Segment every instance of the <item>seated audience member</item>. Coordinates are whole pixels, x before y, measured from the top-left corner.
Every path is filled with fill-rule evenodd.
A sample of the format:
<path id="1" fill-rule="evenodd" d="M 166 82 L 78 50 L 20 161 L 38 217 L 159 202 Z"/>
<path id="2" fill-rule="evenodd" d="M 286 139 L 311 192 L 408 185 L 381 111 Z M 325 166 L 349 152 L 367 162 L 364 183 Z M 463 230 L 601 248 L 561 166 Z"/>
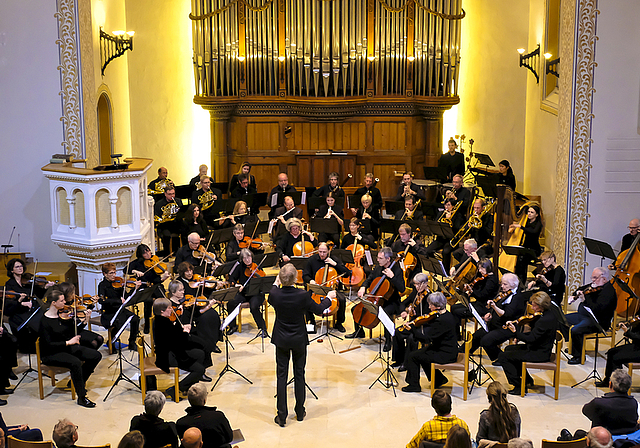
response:
<path id="1" fill-rule="evenodd" d="M 424 423 L 418 432 L 407 445 L 407 448 L 417 448 L 421 441 L 428 441 L 443 444 L 447 438 L 449 431 L 453 426 L 457 425 L 469 432 L 468 425 L 462 420 L 451 414 L 451 407 L 452 401 L 450 395 L 442 390 L 436 390 L 433 395 L 431 400 L 431 404 L 437 415 L 431 420 Z"/>
<path id="2" fill-rule="evenodd" d="M 487 397 L 490 404 L 489 408 L 482 411 L 480 415 L 478 431 L 476 438 L 478 446 L 483 446 L 483 441 L 491 441 L 505 443 L 514 438 L 519 437 L 521 425 L 521 419 L 517 408 L 514 404 L 507 402 L 507 392 L 503 385 L 497 381 L 493 381 L 487 388 Z"/>
<path id="3" fill-rule="evenodd" d="M 192 427 L 186 430 L 184 435 L 181 440 L 180 448 L 203 448 L 203 439 L 200 429 Z"/>
<path id="4" fill-rule="evenodd" d="M 534 448 L 531 440 L 518 437 L 516 438 L 511 439 L 508 443 L 507 448 Z"/>
<path id="5" fill-rule="evenodd" d="M 225 415 L 214 407 L 205 406 L 207 397 L 208 391 L 205 385 L 199 383 L 191 386 L 188 392 L 188 400 L 191 406 L 186 409 L 186 415 L 177 420 L 176 425 L 179 436 L 184 439 L 189 428 L 198 428 L 202 435 L 203 445 L 208 448 L 214 448 L 226 446 L 233 440 L 233 431 L 228 420 Z"/>
<path id="6" fill-rule="evenodd" d="M 74 447 L 78 439 L 77 426 L 67 419 L 62 419 L 55 425 L 53 431 L 52 438 L 57 448 L 70 448 Z"/>
<path id="7" fill-rule="evenodd" d="M 7 426 L 0 412 L 0 428 L 3 432 L 3 436 L 0 436 L 0 444 L 4 441 L 6 446 L 6 439 L 9 435 L 19 440 L 28 441 L 43 441 L 43 436 L 41 430 L 37 428 L 31 428 L 26 424 Z"/>
<path id="8" fill-rule="evenodd" d="M 597 448 L 611 448 L 613 444 L 613 438 L 608 430 L 600 426 L 596 426 L 591 428 L 589 432 L 579 429 L 572 436 L 568 429 L 563 429 L 560 436 L 556 439 L 559 441 L 568 441 L 581 439 L 586 437 L 586 443 L 588 447 Z"/>
<path id="9" fill-rule="evenodd" d="M 447 437 L 444 448 L 471 448 L 472 446 L 470 435 L 469 431 L 459 425 L 455 425 L 448 431 Z"/>
<path id="10" fill-rule="evenodd" d="M 159 415 L 163 408 L 166 402 L 166 397 L 162 392 L 156 390 L 147 392 L 144 402 L 145 412 L 133 417 L 130 424 L 130 431 L 139 431 L 144 437 L 144 448 L 160 448 L 169 445 L 173 448 L 178 447 L 178 438 L 175 423 L 171 422 L 165 422 Z"/>
<path id="11" fill-rule="evenodd" d="M 145 443 L 145 438 L 140 431 L 131 431 L 124 435 L 118 444 L 118 448 L 143 448 Z"/>

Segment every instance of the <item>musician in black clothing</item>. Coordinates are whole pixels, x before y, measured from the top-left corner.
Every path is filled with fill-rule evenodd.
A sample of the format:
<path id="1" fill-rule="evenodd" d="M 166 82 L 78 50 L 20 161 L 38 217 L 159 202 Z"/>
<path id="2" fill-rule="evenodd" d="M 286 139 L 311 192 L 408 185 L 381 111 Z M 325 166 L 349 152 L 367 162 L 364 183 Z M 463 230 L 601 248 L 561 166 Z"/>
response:
<path id="1" fill-rule="evenodd" d="M 240 255 L 240 243 L 243 242 L 245 236 L 243 224 L 235 224 L 233 232 L 233 237 L 227 244 L 225 251 L 226 258 L 226 262 L 237 261 Z M 262 254 L 264 250 L 260 249 L 253 249 L 250 244 L 247 248 L 255 254 Z"/>
<path id="2" fill-rule="evenodd" d="M 595 383 L 596 387 L 609 387 L 611 376 L 615 370 L 622 368 L 624 364 L 640 362 L 640 333 L 637 324 L 640 323 L 640 317 L 636 316 L 629 322 L 619 324 L 619 328 L 624 332 L 623 337 L 629 342 L 625 344 L 613 347 L 607 351 L 607 357 L 605 370 L 605 374 L 602 380 Z"/>
<path id="3" fill-rule="evenodd" d="M 214 221 L 217 217 L 215 212 L 213 206 L 217 200 L 222 198 L 222 194 L 220 190 L 215 188 L 211 188 L 211 184 L 212 182 L 210 177 L 206 176 L 200 182 L 200 188 L 193 193 L 191 199 L 191 203 L 199 205 L 201 214 L 208 225 L 214 225 Z"/>
<path id="4" fill-rule="evenodd" d="M 517 223 L 510 224 L 509 232 L 516 228 L 521 228 L 524 234 L 524 238 L 522 243 L 522 247 L 532 250 L 537 257 L 541 254 L 542 248 L 539 242 L 539 238 L 543 228 L 540 214 L 541 210 L 539 206 L 535 205 L 531 205 L 527 211 L 527 219 L 524 227 Z M 526 281 L 528 265 L 534 260 L 530 257 L 525 255 L 520 255 L 517 259 L 515 268 L 515 272 L 520 278 L 522 282 Z"/>
<path id="5" fill-rule="evenodd" d="M 348 277 L 351 275 L 351 271 L 340 261 L 330 256 L 330 251 L 326 243 L 323 242 L 318 244 L 318 253 L 313 255 L 307 259 L 307 263 L 303 271 L 303 279 L 305 283 L 317 284 L 315 278 L 318 272 L 321 268 L 330 267 L 334 268 L 339 276 Z M 346 300 L 344 294 L 338 292 L 337 297 L 339 305 L 337 312 L 336 320 L 334 328 L 342 333 L 346 331 L 343 325 L 345 321 Z M 309 313 L 307 317 L 310 324 L 315 325 L 315 319 L 313 314 Z"/>
<path id="6" fill-rule="evenodd" d="M 487 301 L 487 306 L 491 311 L 482 316 L 487 325 L 489 332 L 480 328 L 474 333 L 471 346 L 470 353 L 474 353 L 481 345 L 489 357 L 492 361 L 496 361 L 501 352 L 500 345 L 512 337 L 512 331 L 503 328 L 506 322 L 515 320 L 526 312 L 527 296 L 519 288 L 519 281 L 515 274 L 505 273 L 501 280 L 501 293 L 495 299 Z"/>
<path id="7" fill-rule="evenodd" d="M 219 228 L 227 228 L 235 226 L 237 224 L 246 224 L 250 222 L 254 222 L 257 218 L 256 215 L 251 214 L 246 202 L 239 199 L 235 204 L 231 215 L 228 215 L 223 218 L 217 220 L 214 227 Z"/>
<path id="8" fill-rule="evenodd" d="M 257 272 L 253 273 L 256 269 L 250 269 L 253 262 L 253 255 L 251 251 L 247 249 L 242 249 L 239 258 L 229 276 L 229 281 L 240 287 L 240 290 L 234 299 L 230 300 L 227 305 L 227 310 L 230 314 L 239 304 L 246 302 L 250 303 L 250 311 L 259 330 L 258 336 L 263 337 L 269 337 L 263 316 L 261 307 L 264 301 L 264 297 L 260 294 L 255 296 L 247 297 L 244 289 L 248 287 L 248 281 L 252 274 L 256 276 Z M 238 330 L 237 319 L 227 327 L 227 334 L 232 334 Z"/>
<path id="9" fill-rule="evenodd" d="M 63 309 L 67 303 L 64 295 L 59 291 L 51 289 L 45 294 L 44 300 L 49 306 L 48 310 L 43 314 L 40 325 L 40 345 L 42 362 L 48 365 L 69 368 L 72 381 L 78 395 L 77 401 L 79 405 L 90 408 L 95 407 L 95 403 L 88 399 L 85 384 L 88 379 L 101 359 L 101 355 L 98 350 L 80 345 L 80 336 L 74 327 L 75 319 L 63 319 L 58 316 L 59 311 Z"/>
<path id="10" fill-rule="evenodd" d="M 376 249 L 378 247 L 372 235 L 369 235 L 360 233 L 361 226 L 360 221 L 357 217 L 352 217 L 349 223 L 349 233 L 343 236 L 340 248 L 345 249 L 356 242 L 362 246 L 368 246 L 369 248 Z"/>
<path id="11" fill-rule="evenodd" d="M 392 249 L 388 247 L 384 247 L 378 253 L 377 257 L 378 265 L 366 279 L 358 291 L 358 297 L 367 299 L 373 302 L 381 302 L 374 297 L 364 297 L 373 291 L 368 291 L 374 280 L 378 279 L 384 276 L 390 283 L 392 292 L 390 296 L 384 303 L 383 309 L 388 316 L 393 319 L 393 315 L 398 315 L 404 310 L 400 300 L 400 295 L 405 291 L 405 282 L 402 269 L 399 264 L 393 260 L 393 253 Z M 354 325 L 356 331 L 344 337 L 350 338 L 365 337 L 364 330 L 356 321 Z M 383 349 L 385 352 L 390 350 L 392 345 L 392 341 L 389 333 L 385 328 L 385 344 Z"/>
<path id="12" fill-rule="evenodd" d="M 239 172 L 233 175 L 229 183 L 228 191 L 231 192 L 239 185 L 238 177 L 241 173 L 249 176 L 249 185 L 254 188 L 257 189 L 256 181 L 254 176 L 250 174 L 251 168 L 251 164 L 248 162 L 243 162 Z"/>
<path id="13" fill-rule="evenodd" d="M 84 323 L 78 325 L 80 338 L 80 344 L 90 348 L 98 349 L 104 344 L 104 338 L 100 334 L 86 329 Z M 67 299 L 67 304 L 73 307 L 74 300 L 76 301 L 76 305 L 83 305 L 82 300 L 76 296 L 75 285 L 69 282 L 63 282 L 55 285 L 51 288 L 60 291 Z M 96 297 L 91 299 L 96 301 L 88 305 L 85 313 L 87 319 L 82 319 L 86 322 L 91 314 L 95 302 L 99 299 Z M 40 315 L 34 317 L 34 319 L 41 319 Z"/>
<path id="14" fill-rule="evenodd" d="M 194 190 L 196 190 L 200 188 L 201 182 L 203 176 L 207 176 L 208 170 L 208 166 L 204 164 L 203 164 L 199 166 L 199 173 L 191 179 L 188 185 L 195 187 Z"/>
<path id="15" fill-rule="evenodd" d="M 379 230 L 381 218 L 380 211 L 378 208 L 374 207 L 372 198 L 369 194 L 365 194 L 360 198 L 361 204 L 357 209 L 355 216 L 364 226 L 368 221 L 370 232 L 369 234 L 373 240 L 377 240 L 379 236 Z"/>
<path id="16" fill-rule="evenodd" d="M 536 279 L 528 283 L 528 290 L 538 289 L 547 293 L 553 302 L 562 308 L 565 288 L 566 275 L 564 269 L 556 263 L 556 257 L 553 251 L 546 251 L 541 254 L 540 258 L 543 265 L 542 273 L 536 274 Z"/>
<path id="17" fill-rule="evenodd" d="M 423 220 L 424 216 L 423 212 L 419 209 L 417 207 L 416 199 L 412 196 L 409 195 L 404 198 L 404 210 L 400 210 L 395 213 L 394 219 L 399 220 Z"/>
<path id="18" fill-rule="evenodd" d="M 478 249 L 477 242 L 473 239 L 466 239 L 463 244 L 463 250 L 462 254 L 458 256 L 458 263 L 451 267 L 450 272 L 451 276 L 454 276 L 461 265 L 462 265 L 470 258 L 472 259 L 471 263 L 477 264 L 480 260 L 480 258 L 485 258 L 483 249 Z"/>
<path id="19" fill-rule="evenodd" d="M 553 312 L 549 309 L 551 305 L 551 300 L 548 294 L 540 291 L 533 294 L 530 300 L 533 313 L 543 313 L 530 324 L 531 328 L 530 332 L 523 332 L 522 326 L 516 327 L 512 321 L 507 321 L 506 325 L 512 336 L 526 344 L 507 345 L 504 352 L 500 353 L 498 359 L 510 384 L 515 387 L 509 394 L 520 395 L 522 362 L 544 362 L 549 361 L 554 344 L 558 322 Z M 533 386 L 533 378 L 527 373 L 526 384 Z"/>
<path id="20" fill-rule="evenodd" d="M 339 174 L 336 172 L 331 172 L 328 177 L 329 183 L 317 189 L 313 192 L 312 196 L 317 197 L 327 197 L 328 193 L 333 193 L 333 198 L 341 198 L 345 197 L 344 191 L 339 185 Z"/>
<path id="21" fill-rule="evenodd" d="M 630 248 L 637 235 L 640 228 L 640 219 L 632 219 L 628 226 L 629 233 L 623 236 L 621 244 L 620 253 Z"/>
<path id="22" fill-rule="evenodd" d="M 493 272 L 493 265 L 490 259 L 486 258 L 482 258 L 477 264 L 477 277 L 470 283 L 464 285 L 464 292 L 468 295 L 470 300 L 475 299 L 471 304 L 481 317 L 492 311 L 487 304 L 488 300 L 493 299 L 499 291 L 500 287 L 497 277 Z M 451 312 L 460 319 L 472 319 L 473 315 L 467 307 L 460 303 L 456 303 L 451 308 Z"/>
<path id="23" fill-rule="evenodd" d="M 161 283 L 170 277 L 170 273 L 166 269 L 162 274 L 158 274 L 154 268 L 149 268 L 145 266 L 145 261 L 150 260 L 154 255 L 146 244 L 140 244 L 136 250 L 136 259 L 129 264 L 125 269 L 124 275 L 125 277 L 130 273 L 136 276 L 138 280 L 146 283 L 150 286 L 158 284 L 159 285 L 154 293 L 152 298 L 144 302 L 144 317 L 145 319 L 144 330 L 145 335 L 149 333 L 149 323 L 152 311 L 153 298 L 164 297 L 164 288 Z"/>
<path id="24" fill-rule="evenodd" d="M 174 273 L 176 267 L 183 262 L 188 262 L 195 267 L 195 272 L 202 275 L 209 263 L 216 262 L 215 254 L 209 253 L 204 258 L 204 262 L 201 258 L 197 258 L 194 254 L 199 254 L 204 251 L 197 252 L 201 245 L 200 235 L 194 232 L 188 235 L 187 239 L 187 243 L 176 251 L 174 263 Z M 209 259 L 213 255 L 213 260 Z"/>
<path id="25" fill-rule="evenodd" d="M 419 317 L 427 314 L 431 311 L 426 297 L 430 292 L 428 286 L 428 275 L 419 272 L 412 280 L 414 286 L 413 290 L 402 303 L 403 310 L 400 317 L 408 323 Z M 399 372 L 406 371 L 406 363 L 408 359 L 408 354 L 418 349 L 418 340 L 415 334 L 417 333 L 424 337 L 427 326 L 422 326 L 416 327 L 412 325 L 408 325 L 397 329 L 393 338 L 393 351 L 392 358 L 394 362 L 391 367 L 399 367 Z"/>
<path id="26" fill-rule="evenodd" d="M 238 186 L 235 187 L 233 191 L 230 192 L 230 198 L 241 198 L 246 195 L 253 194 L 257 193 L 257 188 L 250 185 L 250 180 L 248 175 L 244 174 L 240 174 L 238 177 Z"/>
<path id="27" fill-rule="evenodd" d="M 498 180 L 498 184 L 504 184 L 510 187 L 514 192 L 516 189 L 516 179 L 513 173 L 513 171 L 508 160 L 504 159 L 499 162 L 498 169 L 499 167 Z"/>
<path id="28" fill-rule="evenodd" d="M 474 201 L 472 209 L 472 214 L 466 224 L 464 225 L 469 227 L 469 231 L 467 234 L 466 238 L 475 240 L 478 245 L 483 246 L 481 250 L 481 256 L 489 256 L 493 253 L 492 238 L 494 223 L 494 218 L 493 214 L 489 212 L 483 213 L 485 205 L 484 200 L 479 198 Z M 464 249 L 462 248 L 457 248 L 453 251 L 452 256 L 459 260 L 463 257 Z M 480 227 L 475 227 L 475 224 L 479 218 L 481 223 Z"/>
<path id="29" fill-rule="evenodd" d="M 204 218 L 200 212 L 200 206 L 195 203 L 191 203 L 188 208 L 185 216 L 182 221 L 182 229 L 181 234 L 183 243 L 186 243 L 188 235 L 195 232 L 200 236 L 200 240 L 203 241 L 209 236 L 209 231 Z"/>
<path id="30" fill-rule="evenodd" d="M 462 203 L 460 210 L 465 218 L 465 220 L 469 210 L 471 198 L 471 193 L 468 189 L 463 186 L 463 179 L 462 175 L 456 174 L 453 178 L 452 183 L 454 187 L 450 190 L 446 191 L 445 195 L 445 199 L 450 198 Z"/>
<path id="31" fill-rule="evenodd" d="M 382 196 L 379 189 L 374 185 L 375 179 L 373 173 L 366 173 L 364 181 L 364 186 L 357 189 L 353 196 L 363 196 L 366 194 L 370 195 L 372 199 L 372 205 L 379 213 L 382 209 L 383 203 Z M 355 215 L 357 210 L 352 204 L 351 212 Z"/>
<path id="32" fill-rule="evenodd" d="M 585 334 L 597 332 L 598 330 L 591 316 L 585 308 L 586 306 L 592 311 L 601 327 L 607 331 L 610 327 L 617 304 L 617 299 L 616 292 L 613 286 L 610 282 L 610 273 L 608 269 L 601 267 L 596 267 L 593 271 L 591 277 L 591 283 L 580 288 L 569 299 L 569 305 L 577 300 L 584 300 L 580 304 L 577 312 L 566 315 L 567 320 L 571 328 L 571 352 L 572 358 L 567 362 L 570 364 L 581 364 L 581 358 L 583 339 Z"/>
<path id="33" fill-rule="evenodd" d="M 439 388 L 448 381 L 439 369 L 435 371 L 436 378 L 431 378 L 431 363 L 451 363 L 456 361 L 458 353 L 457 337 L 458 331 L 456 320 L 454 316 L 446 310 L 447 300 L 441 292 L 431 293 L 427 298 L 430 310 L 438 313 L 433 320 L 425 324 L 429 327 L 422 333 L 415 333 L 416 337 L 425 343 L 425 347 L 409 353 L 406 366 L 407 370 L 406 378 L 407 386 L 402 388 L 402 392 L 420 392 L 420 367 L 422 366 L 428 379 L 434 382 L 435 387 Z"/>
<path id="34" fill-rule="evenodd" d="M 302 230 L 302 224 L 300 220 L 295 218 L 291 218 L 287 220 L 286 227 L 287 233 L 280 239 L 276 245 L 276 250 L 283 261 L 285 263 L 289 262 L 291 257 L 294 256 L 293 250 L 296 243 L 302 241 L 303 235 L 305 242 L 310 242 L 315 247 L 317 246 L 318 242 L 310 232 Z"/>
<path id="35" fill-rule="evenodd" d="M 273 195 L 277 195 L 280 193 L 295 192 L 296 190 L 294 186 L 289 184 L 288 175 L 285 173 L 280 173 L 278 176 L 278 186 L 274 187 L 271 191 L 268 200 L 268 205 L 271 206 L 273 199 L 272 200 Z M 277 202 L 274 207 L 273 205 L 269 214 L 269 218 L 272 219 L 276 216 L 275 212 L 276 208 L 282 206 L 283 202 Z"/>
<path id="36" fill-rule="evenodd" d="M 446 169 L 446 181 L 450 183 L 455 175 L 464 175 L 465 167 L 464 155 L 462 153 L 456 152 L 457 144 L 454 139 L 450 139 L 448 142 L 449 151 L 441 156 L 438 162 L 438 167 Z"/>
<path id="37" fill-rule="evenodd" d="M 274 214 L 273 220 L 274 224 L 272 232 L 272 240 L 277 244 L 279 240 L 287 234 L 286 225 L 287 220 L 294 218 L 301 220 L 303 219 L 303 211 L 299 208 L 295 206 L 295 202 L 291 196 L 286 196 L 284 199 L 284 205 L 276 208 Z"/>
<path id="38" fill-rule="evenodd" d="M 331 241 L 336 245 L 340 245 L 340 231 L 343 227 L 344 223 L 344 214 L 343 209 L 335 206 L 335 197 L 333 192 L 330 192 L 326 197 L 326 204 L 322 205 L 317 212 L 316 217 L 332 220 L 338 224 L 339 233 L 327 234 L 329 233 L 320 232 L 317 239 L 322 242 Z"/>
<path id="39" fill-rule="evenodd" d="M 447 223 L 451 226 L 454 236 L 464 223 L 464 212 L 460 210 L 460 207 L 454 211 L 456 203 L 455 199 L 445 199 L 443 205 L 444 205 L 444 209 L 438 217 L 436 221 L 443 223 Z M 450 240 L 438 235 L 426 248 L 426 253 L 429 257 L 433 257 L 436 251 L 442 250 L 442 262 L 446 270 L 449 270 L 451 266 L 451 255 L 455 248 L 451 247 Z"/>
<path id="40" fill-rule="evenodd" d="M 408 196 L 412 196 L 415 198 L 425 200 L 425 196 L 423 191 L 421 187 L 413 183 L 414 175 L 412 172 L 405 172 L 403 175 L 402 181 L 398 188 L 397 194 L 395 198 L 396 201 L 401 201 Z"/>
<path id="41" fill-rule="evenodd" d="M 15 337 L 7 331 L 3 325 L 0 325 L 0 395 L 11 394 L 14 390 L 7 389 L 10 385 L 9 378 L 17 378 L 11 369 L 17 366 L 17 341 Z M 7 404 L 7 401 L 0 399 L 0 406 Z"/>
<path id="42" fill-rule="evenodd" d="M 138 333 L 140 319 L 137 315 L 125 308 L 121 309 L 112 326 L 111 322 L 123 303 L 132 295 L 136 292 L 141 283 L 136 281 L 136 288 L 127 294 L 123 285 L 118 288 L 113 287 L 117 273 L 115 263 L 106 263 L 102 265 L 103 280 L 98 284 L 98 291 L 99 301 L 102 307 L 101 324 L 104 328 L 112 328 L 115 334 L 123 326 L 129 317 L 131 317 L 128 347 L 131 351 L 136 351 L 136 340 Z"/>
<path id="43" fill-rule="evenodd" d="M 148 194 L 153 196 L 153 197 L 156 202 L 162 198 L 162 192 L 169 186 L 173 186 L 173 182 L 168 178 L 168 171 L 166 167 L 160 167 L 157 172 L 159 176 L 148 184 Z"/>
<path id="44" fill-rule="evenodd" d="M 154 204 L 154 218 L 157 225 L 157 232 L 162 242 L 163 250 L 161 253 L 168 256 L 170 250 L 171 234 L 180 234 L 182 227 L 182 222 L 175 218 L 182 204 L 181 198 L 175 198 L 175 187 L 171 185 L 165 189 L 164 196 Z M 180 245 L 179 237 L 173 244 Z"/>
<path id="45" fill-rule="evenodd" d="M 415 266 L 407 277 L 408 280 L 411 280 L 415 274 L 421 272 L 421 264 L 418 256 L 419 254 L 426 255 L 426 249 L 423 244 L 415 241 L 412 235 L 411 227 L 408 224 L 404 223 L 400 225 L 398 232 L 400 238 L 391 245 L 392 251 L 397 254 L 404 252 L 403 261 L 405 264 L 404 268 L 407 269 L 406 263 L 406 254 L 410 253 L 413 257 L 415 261 Z"/>

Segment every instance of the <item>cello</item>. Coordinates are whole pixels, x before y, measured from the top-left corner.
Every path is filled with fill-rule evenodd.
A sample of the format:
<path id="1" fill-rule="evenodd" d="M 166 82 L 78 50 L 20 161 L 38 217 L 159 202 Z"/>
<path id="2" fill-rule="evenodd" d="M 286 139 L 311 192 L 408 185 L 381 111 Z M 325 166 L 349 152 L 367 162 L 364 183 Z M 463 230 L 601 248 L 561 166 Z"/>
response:
<path id="1" fill-rule="evenodd" d="M 626 283 L 629 288 L 637 294 L 640 290 L 640 249 L 638 245 L 640 241 L 640 232 L 635 238 L 629 249 L 624 251 L 619 254 L 614 265 L 617 268 L 611 282 L 616 292 L 618 300 L 616 311 L 617 315 L 623 315 L 628 311 L 632 314 L 636 314 L 638 307 L 638 302 L 635 298 L 631 298 L 628 303 L 626 298 L 630 295 L 620 287 L 619 282 Z"/>
<path id="2" fill-rule="evenodd" d="M 320 286 L 325 286 L 333 288 L 337 286 L 339 276 L 336 269 L 332 266 L 326 263 L 325 266 L 321 268 L 316 272 L 314 280 Z M 331 302 L 329 309 L 328 315 L 332 315 L 337 312 L 339 304 L 337 298 L 330 298 Z M 324 296 L 317 294 L 312 294 L 312 298 L 316 303 L 320 304 Z"/>
<path id="3" fill-rule="evenodd" d="M 385 274 L 382 275 L 373 279 L 368 291 L 368 296 L 373 297 L 373 300 L 363 299 L 369 301 L 375 305 L 383 307 L 385 300 L 389 299 L 395 290 Z M 367 310 L 362 303 L 359 303 L 351 309 L 355 323 L 372 330 L 379 322 L 379 318 Z M 398 260 L 396 257 L 387 269 L 392 269 Z"/>
<path id="4" fill-rule="evenodd" d="M 301 229 L 301 240 L 295 243 L 293 248 L 293 252 L 294 256 L 308 258 L 316 252 L 314 249 L 313 243 L 309 240 L 305 241 L 304 235 L 309 232 L 305 230 Z M 303 274 L 302 270 L 298 270 L 297 283 L 302 285 L 303 281 Z"/>

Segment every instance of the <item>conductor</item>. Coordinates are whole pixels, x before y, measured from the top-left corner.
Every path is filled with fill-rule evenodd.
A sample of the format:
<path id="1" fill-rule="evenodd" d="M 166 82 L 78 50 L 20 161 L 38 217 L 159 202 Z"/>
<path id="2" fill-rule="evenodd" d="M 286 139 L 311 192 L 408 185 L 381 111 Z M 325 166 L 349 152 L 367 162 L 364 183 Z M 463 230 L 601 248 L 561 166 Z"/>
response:
<path id="1" fill-rule="evenodd" d="M 276 317 L 271 340 L 276 347 L 277 387 L 277 414 L 274 420 L 279 426 L 284 427 L 288 413 L 286 388 L 288 380 L 289 358 L 293 358 L 294 388 L 296 401 L 295 410 L 298 421 L 302 421 L 306 414 L 304 405 L 305 399 L 305 369 L 308 339 L 305 323 L 305 316 L 308 310 L 321 315 L 330 305 L 330 299 L 324 298 L 320 303 L 316 303 L 311 297 L 311 293 L 297 289 L 293 286 L 297 277 L 297 272 L 294 266 L 290 262 L 281 268 L 275 283 L 269 294 L 269 302 L 274 309 Z"/>

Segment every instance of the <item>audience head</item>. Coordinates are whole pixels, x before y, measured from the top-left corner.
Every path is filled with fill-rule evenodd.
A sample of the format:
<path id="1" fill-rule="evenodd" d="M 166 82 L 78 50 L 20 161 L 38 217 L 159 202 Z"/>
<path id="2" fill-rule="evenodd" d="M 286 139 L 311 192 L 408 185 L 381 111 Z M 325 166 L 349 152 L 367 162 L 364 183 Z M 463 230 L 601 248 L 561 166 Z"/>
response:
<path id="1" fill-rule="evenodd" d="M 438 389 L 434 393 L 432 397 L 431 404 L 433 408 L 439 416 L 445 416 L 451 413 L 452 402 L 451 397 L 448 393 L 442 390 Z"/>
<path id="2" fill-rule="evenodd" d="M 624 394 L 628 394 L 632 381 L 630 375 L 622 369 L 617 369 L 612 373 L 610 381 L 610 386 L 613 391 Z"/>
<path id="3" fill-rule="evenodd" d="M 58 421 L 58 422 L 54 427 L 52 436 L 53 440 L 58 448 L 68 448 L 73 446 L 78 439 L 77 426 L 67 419 L 63 419 Z"/>
<path id="4" fill-rule="evenodd" d="M 596 448 L 611 448 L 613 444 L 612 436 L 608 430 L 601 426 L 597 426 L 592 428 L 587 434 L 587 443 L 589 447 Z"/>
<path id="5" fill-rule="evenodd" d="M 136 430 L 135 431 L 131 431 L 124 435 L 118 445 L 118 448 L 144 448 L 144 437 L 140 431 Z"/>
<path id="6" fill-rule="evenodd" d="M 144 401 L 145 413 L 146 413 L 155 417 L 159 416 L 166 402 L 166 398 L 164 394 L 159 391 L 156 390 L 147 392 Z"/>
<path id="7" fill-rule="evenodd" d="M 515 422 L 511 415 L 511 406 L 507 399 L 507 392 L 504 386 L 499 381 L 495 381 L 488 385 L 486 392 L 488 400 L 490 404 L 489 413 L 498 433 L 500 437 L 500 442 L 504 443 L 512 438 L 517 436 L 517 427 Z"/>
<path id="8" fill-rule="evenodd" d="M 517 437 L 512 439 L 508 441 L 508 448 L 534 448 L 531 440 L 522 438 L 521 437 Z"/>
<path id="9" fill-rule="evenodd" d="M 188 391 L 188 400 L 191 406 L 205 406 L 207 397 L 207 387 L 202 383 L 196 383 L 191 386 Z"/>
<path id="10" fill-rule="evenodd" d="M 192 427 L 186 430 L 181 440 L 183 448 L 201 448 L 203 444 L 202 436 L 201 432 L 198 428 Z"/>
<path id="11" fill-rule="evenodd" d="M 297 278 L 297 271 L 293 264 L 289 263 L 282 267 L 278 275 L 282 286 L 292 286 L 295 282 Z"/>
<path id="12" fill-rule="evenodd" d="M 444 448 L 471 448 L 472 444 L 471 443 L 470 435 L 467 430 L 459 425 L 455 425 L 451 427 L 448 433 Z"/>

